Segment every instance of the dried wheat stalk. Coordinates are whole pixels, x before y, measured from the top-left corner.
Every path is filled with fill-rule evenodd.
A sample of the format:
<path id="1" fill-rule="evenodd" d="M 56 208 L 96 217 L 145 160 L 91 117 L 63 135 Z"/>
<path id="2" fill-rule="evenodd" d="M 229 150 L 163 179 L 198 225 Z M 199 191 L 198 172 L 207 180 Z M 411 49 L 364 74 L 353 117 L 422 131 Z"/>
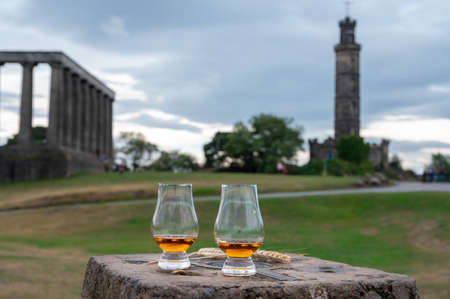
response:
<path id="1" fill-rule="evenodd" d="M 261 250 L 257 250 L 252 256 L 256 258 L 254 259 L 261 259 L 265 261 L 270 261 L 282 263 L 288 263 L 291 261 L 291 257 L 285 254 L 280 253 L 275 251 Z"/>
<path id="2" fill-rule="evenodd" d="M 251 256 L 256 260 L 267 262 L 289 263 L 291 260 L 290 256 L 274 251 L 258 250 Z M 225 258 L 225 253 L 218 248 L 202 248 L 198 251 L 191 254 L 194 254 L 213 259 L 216 258 Z"/>
<path id="3" fill-rule="evenodd" d="M 261 250 L 257 250 L 252 256 L 253 260 L 264 262 L 284 263 L 288 263 L 291 261 L 291 257 L 285 254 L 280 253 L 275 251 Z M 218 248 L 202 248 L 196 252 L 189 254 L 189 257 L 203 259 L 201 258 L 216 259 L 224 259 L 226 256 L 224 252 Z M 157 260 L 153 260 L 146 263 L 147 264 L 154 264 L 158 262 Z"/>

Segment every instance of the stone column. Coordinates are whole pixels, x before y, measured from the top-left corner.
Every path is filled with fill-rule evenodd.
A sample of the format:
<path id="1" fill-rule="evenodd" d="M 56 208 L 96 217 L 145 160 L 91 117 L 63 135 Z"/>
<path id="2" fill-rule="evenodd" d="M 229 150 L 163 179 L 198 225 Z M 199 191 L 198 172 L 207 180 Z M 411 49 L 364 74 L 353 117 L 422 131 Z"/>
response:
<path id="1" fill-rule="evenodd" d="M 113 108 L 112 110 L 113 99 L 108 99 L 107 104 L 108 109 L 107 110 L 107 118 L 108 116 L 107 125 L 107 137 L 108 157 L 109 158 L 111 165 L 113 162 L 114 151 L 113 142 Z"/>
<path id="2" fill-rule="evenodd" d="M 64 77 L 63 68 L 61 63 L 50 63 L 51 69 L 51 79 L 49 111 L 49 118 L 47 134 L 47 143 L 51 146 L 58 147 L 61 143 L 60 132 L 60 128 L 63 124 L 62 122 L 63 118 L 61 110 L 62 110 L 64 104 L 63 101 L 63 89 Z"/>
<path id="3" fill-rule="evenodd" d="M 85 134 L 84 136 L 85 128 L 85 122 L 86 114 L 85 110 L 86 100 L 86 87 L 85 89 L 86 84 L 86 80 L 82 79 L 81 79 L 79 88 L 80 94 L 79 98 L 80 102 L 78 104 L 79 113 L 78 118 L 78 126 L 79 124 L 78 131 L 79 147 L 79 151 L 84 151 L 85 143 Z"/>
<path id="4" fill-rule="evenodd" d="M 72 74 L 71 70 L 67 70 L 67 79 L 66 90 L 67 88 L 66 97 L 66 111 L 65 115 L 66 119 L 65 134 L 65 145 L 70 148 L 72 147 L 73 133 L 73 129 L 74 107 L 74 82 L 73 78 L 74 74 Z"/>
<path id="5" fill-rule="evenodd" d="M 108 107 L 107 102 L 109 101 L 109 97 L 105 94 L 102 98 L 103 113 L 102 114 L 102 127 L 103 137 L 102 141 L 103 145 L 103 153 L 105 157 L 105 159 L 109 158 L 108 153 L 108 115 L 107 117 L 108 111 Z"/>
<path id="6" fill-rule="evenodd" d="M 91 107 L 92 103 L 91 94 L 91 87 L 89 84 L 89 82 L 85 81 L 83 85 L 84 108 L 83 110 L 84 112 L 84 116 L 83 137 L 84 141 L 83 142 L 83 148 L 82 150 L 86 152 L 90 152 L 91 150 L 91 141 L 90 137 L 91 131 L 92 131 L 90 126 L 91 122 L 90 117 L 91 119 L 91 114 L 92 110 Z"/>
<path id="7" fill-rule="evenodd" d="M 75 112 L 76 110 L 75 117 L 75 132 L 74 147 L 77 151 L 81 151 L 83 135 L 83 130 L 82 125 L 83 119 L 83 98 L 81 85 L 82 83 L 82 79 L 78 76 L 77 75 L 75 82 L 75 89 L 76 99 Z"/>
<path id="8" fill-rule="evenodd" d="M 22 64 L 23 70 L 22 85 L 22 89 L 20 111 L 20 122 L 18 138 L 18 144 L 30 145 L 32 142 L 32 124 L 33 90 L 33 69 L 36 63 L 26 62 Z"/>
<path id="9" fill-rule="evenodd" d="M 67 68 L 63 68 L 61 91 L 61 103 L 59 111 L 58 120 L 59 118 L 58 135 L 59 143 L 61 146 L 65 146 L 66 142 L 66 138 L 67 116 L 67 106 L 68 92 L 67 88 L 68 84 L 69 71 Z"/>
<path id="10" fill-rule="evenodd" d="M 103 106 L 104 97 L 103 93 L 99 90 L 97 99 L 98 105 L 97 126 L 97 130 L 99 157 L 105 156 L 104 155 L 104 130 L 103 132 L 104 126 L 104 122 L 103 118 L 104 112 L 104 104 Z"/>
<path id="11" fill-rule="evenodd" d="M 90 120 L 90 132 L 91 130 L 90 136 L 91 140 L 90 145 L 90 151 L 95 154 L 97 149 L 97 132 L 96 128 L 97 114 L 98 105 L 97 104 L 97 91 L 95 87 L 96 86 L 93 86 L 90 91 L 91 91 L 90 104 L 92 111 L 91 109 Z"/>
<path id="12" fill-rule="evenodd" d="M 1 92 L 1 86 L 2 88 L 1 83 L 1 67 L 5 64 L 2 62 L 0 62 L 0 94 Z M 1 118 L 2 116 L 0 112 L 0 130 L 1 128 L 1 122 L 2 118 Z M 0 101 L 0 108 L 1 108 L 1 104 L 2 104 Z M 1 93 L 0 95 L 0 99 L 1 101 Z M 0 110 L 1 113 L 1 109 Z"/>
<path id="13" fill-rule="evenodd" d="M 102 153 L 101 143 L 100 141 L 102 137 L 100 129 L 101 127 L 101 112 L 102 108 L 101 104 L 102 92 L 99 90 L 97 90 L 96 99 L 95 98 L 96 104 L 95 124 L 96 140 L 95 138 L 96 152 L 96 156 L 97 154 L 99 158 Z"/>

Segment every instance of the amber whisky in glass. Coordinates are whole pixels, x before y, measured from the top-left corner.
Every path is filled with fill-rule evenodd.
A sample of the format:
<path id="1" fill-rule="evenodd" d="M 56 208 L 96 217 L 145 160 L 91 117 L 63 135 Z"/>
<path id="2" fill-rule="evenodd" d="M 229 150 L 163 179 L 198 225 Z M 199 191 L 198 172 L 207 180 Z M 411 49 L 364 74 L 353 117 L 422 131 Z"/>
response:
<path id="1" fill-rule="evenodd" d="M 195 242 L 196 238 L 179 236 L 180 237 L 153 237 L 153 239 L 163 251 L 168 252 L 183 252 L 185 251 Z"/>
<path id="2" fill-rule="evenodd" d="M 188 268 L 190 264 L 186 251 L 195 241 L 198 235 L 198 222 L 193 203 L 192 190 L 192 185 L 188 184 L 159 184 L 158 189 L 158 198 L 156 207 L 152 221 L 152 229 L 153 239 L 163 251 L 158 262 L 159 267 L 166 270 L 175 270 Z"/>
<path id="3" fill-rule="evenodd" d="M 220 206 L 215 225 L 214 233 L 216 242 L 219 248 L 225 253 L 227 257 L 221 270 L 224 275 L 231 276 L 249 276 L 256 274 L 256 267 L 252 260 L 251 256 L 261 245 L 264 239 L 263 222 L 260 212 L 257 194 L 257 189 L 256 185 L 222 185 L 221 199 Z"/>
<path id="4" fill-rule="evenodd" d="M 218 245 L 221 250 L 228 256 L 234 258 L 246 258 L 252 256 L 253 253 L 260 247 L 262 243 L 235 243 L 221 242 L 219 239 Z"/>

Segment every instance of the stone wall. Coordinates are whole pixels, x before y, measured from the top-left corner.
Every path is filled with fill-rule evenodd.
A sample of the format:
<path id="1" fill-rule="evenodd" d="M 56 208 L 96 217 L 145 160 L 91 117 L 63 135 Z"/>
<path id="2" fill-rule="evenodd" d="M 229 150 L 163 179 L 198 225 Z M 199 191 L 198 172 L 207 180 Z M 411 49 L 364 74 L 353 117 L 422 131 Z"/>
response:
<path id="1" fill-rule="evenodd" d="M 337 157 L 336 142 L 334 138 L 328 137 L 330 138 L 326 139 L 323 143 L 319 143 L 317 139 L 312 139 L 308 140 L 310 148 L 310 159 L 313 160 L 327 160 L 332 159 Z"/>
<path id="2" fill-rule="evenodd" d="M 326 160 L 333 159 L 337 157 L 336 140 L 330 137 L 321 143 L 316 139 L 312 139 L 308 140 L 310 148 L 310 160 Z M 384 139 L 383 139 L 381 143 L 379 144 L 374 143 L 370 144 L 369 162 L 376 168 L 380 169 L 384 169 L 388 166 L 389 158 L 388 154 L 389 150 L 389 141 Z"/>
<path id="3" fill-rule="evenodd" d="M 369 161 L 376 167 L 383 169 L 387 167 L 388 167 L 389 159 L 389 141 L 385 139 L 383 139 L 380 144 L 372 143 L 371 145 L 369 157 Z"/>
<path id="4" fill-rule="evenodd" d="M 45 145 L 34 144 L 29 147 L 22 147 L 19 145 L 13 145 L 5 146 L 0 148 L 0 180 L 5 182 L 31 180 L 36 179 L 48 179 L 66 177 L 79 172 L 96 172 L 104 170 L 104 164 L 93 155 L 70 150 L 63 150 L 49 147 Z"/>

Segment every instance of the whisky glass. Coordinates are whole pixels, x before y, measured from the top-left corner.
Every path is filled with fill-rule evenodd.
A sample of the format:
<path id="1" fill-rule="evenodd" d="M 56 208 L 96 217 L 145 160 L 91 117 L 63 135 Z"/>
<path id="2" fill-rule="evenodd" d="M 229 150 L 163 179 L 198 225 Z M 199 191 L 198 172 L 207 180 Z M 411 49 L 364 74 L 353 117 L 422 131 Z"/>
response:
<path id="1" fill-rule="evenodd" d="M 254 252 L 260 247 L 264 239 L 263 222 L 259 207 L 256 185 L 222 185 L 220 207 L 215 223 L 214 234 L 216 242 L 219 248 L 224 251 L 227 257 L 221 270 L 224 275 L 229 276 L 248 276 L 256 274 L 256 269 L 251 257 Z"/>
<path id="2" fill-rule="evenodd" d="M 163 251 L 158 262 L 158 266 L 162 269 L 167 270 L 175 270 L 189 268 L 190 264 L 186 251 L 195 241 L 198 235 L 198 222 L 193 203 L 192 188 L 192 184 L 158 184 L 158 196 L 156 208 L 153 216 L 151 228 L 154 240 Z"/>

